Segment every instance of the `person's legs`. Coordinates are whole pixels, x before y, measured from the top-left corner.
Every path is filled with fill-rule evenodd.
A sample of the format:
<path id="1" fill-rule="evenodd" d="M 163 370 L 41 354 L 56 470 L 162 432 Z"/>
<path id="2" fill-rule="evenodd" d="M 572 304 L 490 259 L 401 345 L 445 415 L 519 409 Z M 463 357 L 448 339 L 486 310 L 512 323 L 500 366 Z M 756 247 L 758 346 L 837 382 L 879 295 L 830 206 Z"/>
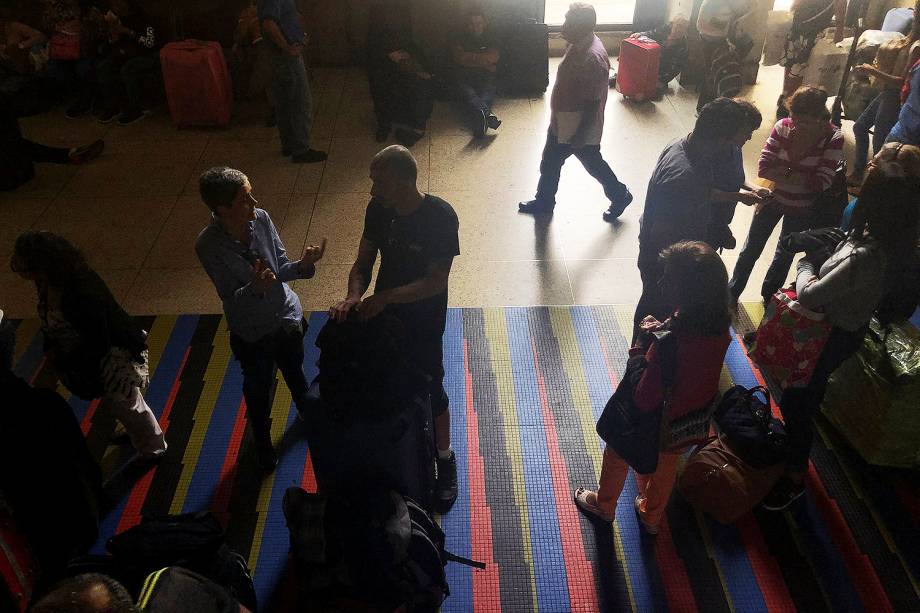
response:
<path id="1" fill-rule="evenodd" d="M 154 457 L 165 453 L 167 446 L 164 436 L 155 416 L 146 402 L 140 390 L 134 386 L 129 397 L 125 398 L 114 395 L 104 395 L 100 402 L 110 409 L 115 417 L 123 424 L 137 452 L 149 457 Z"/>
<path id="2" fill-rule="evenodd" d="M 565 161 L 573 152 L 569 145 L 559 143 L 557 137 L 552 131 L 548 131 L 540 166 L 540 177 L 535 197 L 535 201 L 548 208 L 552 208 L 555 204 L 555 195 L 557 191 L 562 167 Z"/>
<path id="3" fill-rule="evenodd" d="M 296 157 L 307 153 L 310 148 L 310 130 L 312 123 L 312 99 L 306 71 L 302 57 L 290 58 L 289 65 L 292 82 L 289 103 L 289 119 L 291 132 L 289 136 L 289 144 L 292 155 Z"/>
<path id="4" fill-rule="evenodd" d="M 897 90 L 885 90 L 879 94 L 879 105 L 875 119 L 875 128 L 873 136 L 873 149 L 875 154 L 878 153 L 886 141 L 888 135 L 895 124 L 898 120 L 901 106 L 900 101 L 900 92 Z"/>
<path id="5" fill-rule="evenodd" d="M 608 164 L 601 155 L 599 146 L 586 146 L 574 149 L 574 155 L 581 163 L 587 172 L 602 185 L 607 199 L 612 203 L 621 204 L 626 200 L 628 191 L 626 185 L 620 182 Z"/>
<path id="6" fill-rule="evenodd" d="M 135 57 L 125 62 L 121 69 L 120 74 L 126 96 L 125 112 L 132 113 L 143 111 L 143 101 L 142 96 L 144 80 L 159 70 L 160 64 L 158 53 L 150 53 Z"/>
<path id="7" fill-rule="evenodd" d="M 861 177 L 865 171 L 868 159 L 869 139 L 869 132 L 875 122 L 883 93 L 879 93 L 868 105 L 853 124 L 853 130 L 855 142 L 855 155 L 852 172 L 854 177 Z"/>
<path id="8" fill-rule="evenodd" d="M 756 262 L 763 250 L 775 226 L 783 215 L 779 207 L 762 206 L 754 215 L 745 244 L 740 253 L 729 284 L 729 289 L 733 299 L 737 301 L 744 289 Z"/>
<path id="9" fill-rule="evenodd" d="M 433 94 L 430 80 L 418 78 L 412 78 L 407 89 L 407 98 L 403 100 L 406 107 L 406 121 L 414 130 L 424 133 L 429 119 L 433 110 Z"/>
<path id="10" fill-rule="evenodd" d="M 642 293 L 637 305 L 634 317 L 634 324 L 631 345 L 636 346 L 640 332 L 639 324 L 645 317 L 650 315 L 662 322 L 669 314 L 669 308 L 659 287 L 659 282 L 663 273 L 663 268 L 657 256 L 644 258 L 640 254 L 639 267 L 642 284 Z"/>
<path id="11" fill-rule="evenodd" d="M 603 453 L 603 458 L 598 490 L 596 496 L 596 506 L 600 508 L 605 515 L 612 518 L 615 514 L 617 502 L 628 475 L 629 466 L 611 447 L 606 446 Z"/>
<path id="12" fill-rule="evenodd" d="M 658 467 L 652 475 L 641 475 L 637 473 L 636 477 L 639 493 L 637 504 L 640 519 L 649 526 L 656 529 L 665 511 L 676 477 L 678 464 L 683 451 L 675 453 L 669 453 L 663 452 L 659 454 Z"/>
<path id="13" fill-rule="evenodd" d="M 293 155 L 296 143 L 293 115 L 295 111 L 295 100 L 297 96 L 295 89 L 295 77 L 290 66 L 289 56 L 285 56 L 282 52 L 273 49 L 271 57 L 273 75 L 272 88 L 274 94 L 277 125 L 284 155 Z"/>
<path id="14" fill-rule="evenodd" d="M 110 120 L 121 105 L 121 84 L 119 80 L 119 69 L 115 57 L 107 56 L 98 59 L 95 65 L 95 70 L 98 83 L 99 99 L 96 106 L 96 113 L 102 121 Z"/>
<path id="15" fill-rule="evenodd" d="M 69 164 L 71 161 L 68 148 L 54 147 L 44 145 L 24 138 L 20 141 L 25 151 L 29 152 L 33 161 L 39 163 Z"/>
<path id="16" fill-rule="evenodd" d="M 457 81 L 455 86 L 458 99 L 462 106 L 463 111 L 470 119 L 474 134 L 481 136 L 485 133 L 486 124 L 486 120 L 490 112 L 488 107 L 485 102 L 479 95 L 473 84 L 468 80 L 461 77 Z"/>
<path id="17" fill-rule="evenodd" d="M 306 397 L 309 386 L 306 380 L 303 368 L 304 355 L 303 340 L 307 322 L 303 321 L 300 330 L 294 330 L 280 331 L 274 349 L 274 359 L 285 380 L 300 415 L 305 417 L 305 411 L 307 406 Z"/>
<path id="18" fill-rule="evenodd" d="M 761 295 L 765 303 L 783 286 L 786 280 L 795 255 L 781 248 L 782 239 L 792 233 L 807 230 L 811 224 L 811 216 L 807 214 L 788 214 L 784 216 L 780 236 L 780 241 L 777 245 L 773 258 L 764 279 L 761 290 Z"/>
<path id="19" fill-rule="evenodd" d="M 248 419 L 252 430 L 259 462 L 263 468 L 270 469 L 274 467 L 277 457 L 274 451 L 270 430 L 270 399 L 275 377 L 273 353 L 266 339 L 250 343 L 231 333 L 230 340 L 231 348 L 240 365 L 243 376 L 243 393 L 246 403 Z"/>

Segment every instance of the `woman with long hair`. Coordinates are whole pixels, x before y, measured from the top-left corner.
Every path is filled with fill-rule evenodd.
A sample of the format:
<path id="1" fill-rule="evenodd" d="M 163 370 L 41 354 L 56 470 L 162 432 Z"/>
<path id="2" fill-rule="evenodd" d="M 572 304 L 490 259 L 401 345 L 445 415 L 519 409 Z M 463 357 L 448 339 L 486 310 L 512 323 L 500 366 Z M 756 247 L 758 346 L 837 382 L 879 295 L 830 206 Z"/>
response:
<path id="1" fill-rule="evenodd" d="M 786 102 L 791 116 L 777 122 L 763 148 L 759 162 L 759 177 L 774 182 L 773 198 L 757 207 L 745 244 L 737 261 L 729 286 L 733 300 L 737 302 L 746 285 L 752 271 L 776 225 L 782 220 L 781 238 L 795 232 L 806 230 L 811 226 L 814 200 L 832 185 L 838 166 L 842 160 L 844 138 L 842 132 L 832 124 L 826 106 L 828 95 L 824 90 L 812 87 L 800 87 Z M 762 285 L 761 296 L 766 303 L 786 280 L 794 256 L 778 245 Z"/>
<path id="2" fill-rule="evenodd" d="M 727 274 L 722 260 L 709 245 L 697 241 L 683 241 L 662 250 L 663 273 L 660 285 L 673 314 L 663 323 L 650 316 L 643 319 L 642 328 L 648 340 L 646 347 L 633 349 L 644 351 L 647 365 L 634 391 L 633 400 L 636 407 L 643 412 L 658 410 L 666 400 L 663 369 L 665 360 L 652 332 L 671 331 L 676 339 L 676 370 L 665 409 L 670 422 L 707 408 L 717 394 L 723 361 L 730 342 L 729 329 L 731 319 L 727 289 Z M 639 494 L 633 503 L 641 524 L 649 534 L 656 534 L 675 480 L 678 461 L 690 443 L 660 450 L 657 468 L 653 474 L 637 474 Z M 628 474 L 629 464 L 608 445 L 604 452 L 598 491 L 581 488 L 574 491 L 575 504 L 589 516 L 604 521 L 613 521 L 618 499 Z"/>
<path id="3" fill-rule="evenodd" d="M 918 182 L 897 159 L 897 151 L 891 160 L 870 163 L 847 237 L 820 267 L 806 255 L 799 263 L 796 278 L 797 300 L 808 309 L 824 312 L 826 320 L 833 326 L 807 387 L 785 389 L 779 402 L 786 428 L 789 449 L 786 474 L 764 501 L 764 507 L 771 510 L 782 510 L 804 493 L 803 487 L 813 435 L 812 421 L 821 404 L 830 375 L 861 346 L 870 320 L 890 294 L 903 290 L 911 267 L 905 265 L 916 256 L 920 210 L 917 199 Z"/>
<path id="4" fill-rule="evenodd" d="M 38 311 L 44 337 L 45 356 L 67 388 L 77 396 L 86 400 L 98 398 L 124 426 L 136 450 L 146 459 L 157 459 L 165 453 L 167 445 L 156 418 L 141 393 L 148 381 L 146 333 L 120 306 L 102 279 L 89 265 L 79 250 L 63 237 L 46 231 L 28 231 L 17 238 L 11 263 L 12 271 L 35 283 L 38 296 Z"/>

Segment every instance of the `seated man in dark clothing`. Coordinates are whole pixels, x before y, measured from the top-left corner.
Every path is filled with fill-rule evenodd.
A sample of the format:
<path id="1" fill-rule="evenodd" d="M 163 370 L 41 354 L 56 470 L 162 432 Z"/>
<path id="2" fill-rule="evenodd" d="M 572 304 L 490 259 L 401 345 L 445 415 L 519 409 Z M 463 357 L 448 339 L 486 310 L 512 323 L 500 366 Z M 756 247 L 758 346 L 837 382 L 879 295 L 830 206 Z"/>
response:
<path id="1" fill-rule="evenodd" d="M 84 554 L 97 538 L 101 476 L 99 468 L 87 447 L 84 436 L 69 405 L 53 390 L 34 388 L 11 371 L 15 330 L 10 322 L 5 324 L 0 310 L 0 395 L 3 399 L 0 411 L 0 491 L 5 502 L 10 508 L 17 526 L 29 544 L 40 566 L 39 583 L 53 582 L 73 555 Z"/>
<path id="2" fill-rule="evenodd" d="M 453 77 L 459 98 L 471 116 L 476 137 L 483 137 L 488 129 L 497 129 L 502 123 L 492 112 L 492 104 L 496 91 L 495 76 L 499 59 L 499 53 L 482 10 L 474 7 L 467 12 L 463 30 L 453 37 L 450 48 L 453 65 Z"/>
<path id="3" fill-rule="evenodd" d="M 101 102 L 97 104 L 97 117 L 100 123 L 108 123 L 117 117 L 119 125 L 127 125 L 144 118 L 146 114 L 143 108 L 142 93 L 145 80 L 156 76 L 160 70 L 159 54 L 160 40 L 146 13 L 132 0 L 109 0 L 105 19 L 107 42 L 103 47 L 105 51 L 95 65 Z"/>
<path id="4" fill-rule="evenodd" d="M 421 53 L 412 40 L 410 18 L 406 5 L 400 3 L 372 5 L 367 44 L 367 66 L 369 83 L 377 121 L 376 141 L 383 142 L 388 138 L 391 128 L 396 127 L 396 139 L 409 148 L 424 136 L 427 122 L 433 109 L 432 76 L 425 67 Z"/>

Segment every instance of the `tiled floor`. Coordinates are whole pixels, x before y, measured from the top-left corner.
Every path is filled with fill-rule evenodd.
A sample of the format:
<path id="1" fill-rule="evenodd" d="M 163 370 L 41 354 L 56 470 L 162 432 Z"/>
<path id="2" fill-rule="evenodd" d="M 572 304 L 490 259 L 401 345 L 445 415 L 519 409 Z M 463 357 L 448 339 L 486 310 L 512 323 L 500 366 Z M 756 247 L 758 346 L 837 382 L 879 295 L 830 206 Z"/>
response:
<path id="1" fill-rule="evenodd" d="M 262 110 L 255 104 L 241 105 L 231 127 L 225 130 L 176 130 L 164 109 L 131 127 L 103 126 L 88 118 L 69 122 L 60 111 L 22 121 L 27 137 L 51 144 L 76 144 L 104 136 L 107 146 L 102 158 L 82 168 L 38 165 L 36 179 L 14 192 L 0 193 L 0 306 L 13 316 L 34 315 L 34 290 L 8 270 L 14 238 L 28 228 L 60 231 L 83 249 L 128 310 L 136 314 L 220 312 L 220 302 L 193 252 L 194 237 L 208 221 L 208 212 L 198 199 L 196 179 L 201 170 L 215 164 L 236 165 L 250 176 L 256 196 L 278 225 L 289 252 L 296 257 L 306 244 L 327 236 L 329 249 L 315 279 L 294 283 L 306 310 L 324 309 L 344 293 L 349 266 L 356 251 L 369 189 L 367 163 L 380 146 L 373 139 L 373 113 L 366 82 L 361 69 L 316 69 L 314 89 L 316 108 L 314 146 L 330 151 L 326 164 L 298 166 L 281 157 L 277 131 L 262 126 Z M 516 201 L 530 197 L 535 187 L 548 117 L 548 98 L 500 100 L 495 109 L 504 122 L 500 134 L 483 142 L 473 141 L 450 104 L 438 102 L 427 136 L 412 149 L 419 161 L 421 187 L 452 202 L 460 217 L 461 251 L 451 274 L 450 299 L 453 306 L 493 306 L 555 304 L 630 304 L 637 300 L 641 289 L 636 265 L 638 224 L 648 179 L 659 153 L 668 141 L 692 130 L 695 95 L 673 83 L 671 94 L 657 103 L 631 104 L 612 91 L 607 106 L 603 154 L 637 198 L 618 224 L 608 225 L 600 219 L 606 203 L 600 188 L 573 159 L 564 167 L 555 217 L 547 224 L 517 213 Z M 768 133 L 781 72 L 762 68 L 760 82 L 747 93 L 760 104 L 767 120 L 744 152 L 749 176 L 754 176 L 759 149 Z M 758 264 L 743 299 L 755 300 L 772 250 L 771 244 Z M 732 228 L 741 243 L 750 222 L 751 210 L 739 206 Z M 723 255 L 728 267 L 734 266 L 735 250 Z"/>

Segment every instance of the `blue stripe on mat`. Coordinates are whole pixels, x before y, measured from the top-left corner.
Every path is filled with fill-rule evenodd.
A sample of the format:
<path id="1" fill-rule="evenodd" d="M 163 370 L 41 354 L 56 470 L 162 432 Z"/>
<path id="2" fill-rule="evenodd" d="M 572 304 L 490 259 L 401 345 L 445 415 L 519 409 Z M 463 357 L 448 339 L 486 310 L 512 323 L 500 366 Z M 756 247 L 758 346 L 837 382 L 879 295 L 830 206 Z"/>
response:
<path id="1" fill-rule="evenodd" d="M 256 590 L 258 603 L 266 603 L 270 601 L 282 576 L 288 560 L 289 542 L 289 534 L 282 508 L 283 497 L 286 489 L 293 486 L 301 486 L 308 448 L 307 441 L 302 428 L 294 425 L 297 419 L 296 410 L 289 410 L 285 431 L 293 427 L 298 428 L 299 435 L 292 437 L 290 444 L 281 456 L 275 472 L 271 496 L 267 512 L 253 581 Z M 315 364 L 319 357 L 319 349 L 314 345 L 320 330 L 328 318 L 326 313 L 313 312 L 309 318 L 309 328 L 304 338 L 304 370 L 308 382 L 312 381 L 318 371 Z"/>
<path id="2" fill-rule="evenodd" d="M 569 612 L 571 607 L 556 511 L 556 504 L 549 464 L 548 452 L 541 412 L 541 402 L 536 383 L 536 375 L 526 308 L 513 308 L 505 311 L 517 405 L 527 498 L 538 606 L 540 610 L 561 613 Z M 508 432 L 509 437 L 517 433 Z"/>
<path id="3" fill-rule="evenodd" d="M 448 312 L 444 343 L 445 389 L 450 400 L 451 434 L 452 447 L 456 456 L 459 487 L 457 501 L 449 513 L 441 517 L 441 525 L 445 532 L 447 550 L 464 557 L 471 557 L 471 530 L 470 489 L 467 435 L 467 405 L 466 374 L 464 362 L 464 336 L 462 311 L 451 308 Z M 472 586 L 472 569 L 456 563 L 447 563 L 446 572 L 451 594 L 441 606 L 442 613 L 468 613 L 472 608 L 473 601 Z"/>

